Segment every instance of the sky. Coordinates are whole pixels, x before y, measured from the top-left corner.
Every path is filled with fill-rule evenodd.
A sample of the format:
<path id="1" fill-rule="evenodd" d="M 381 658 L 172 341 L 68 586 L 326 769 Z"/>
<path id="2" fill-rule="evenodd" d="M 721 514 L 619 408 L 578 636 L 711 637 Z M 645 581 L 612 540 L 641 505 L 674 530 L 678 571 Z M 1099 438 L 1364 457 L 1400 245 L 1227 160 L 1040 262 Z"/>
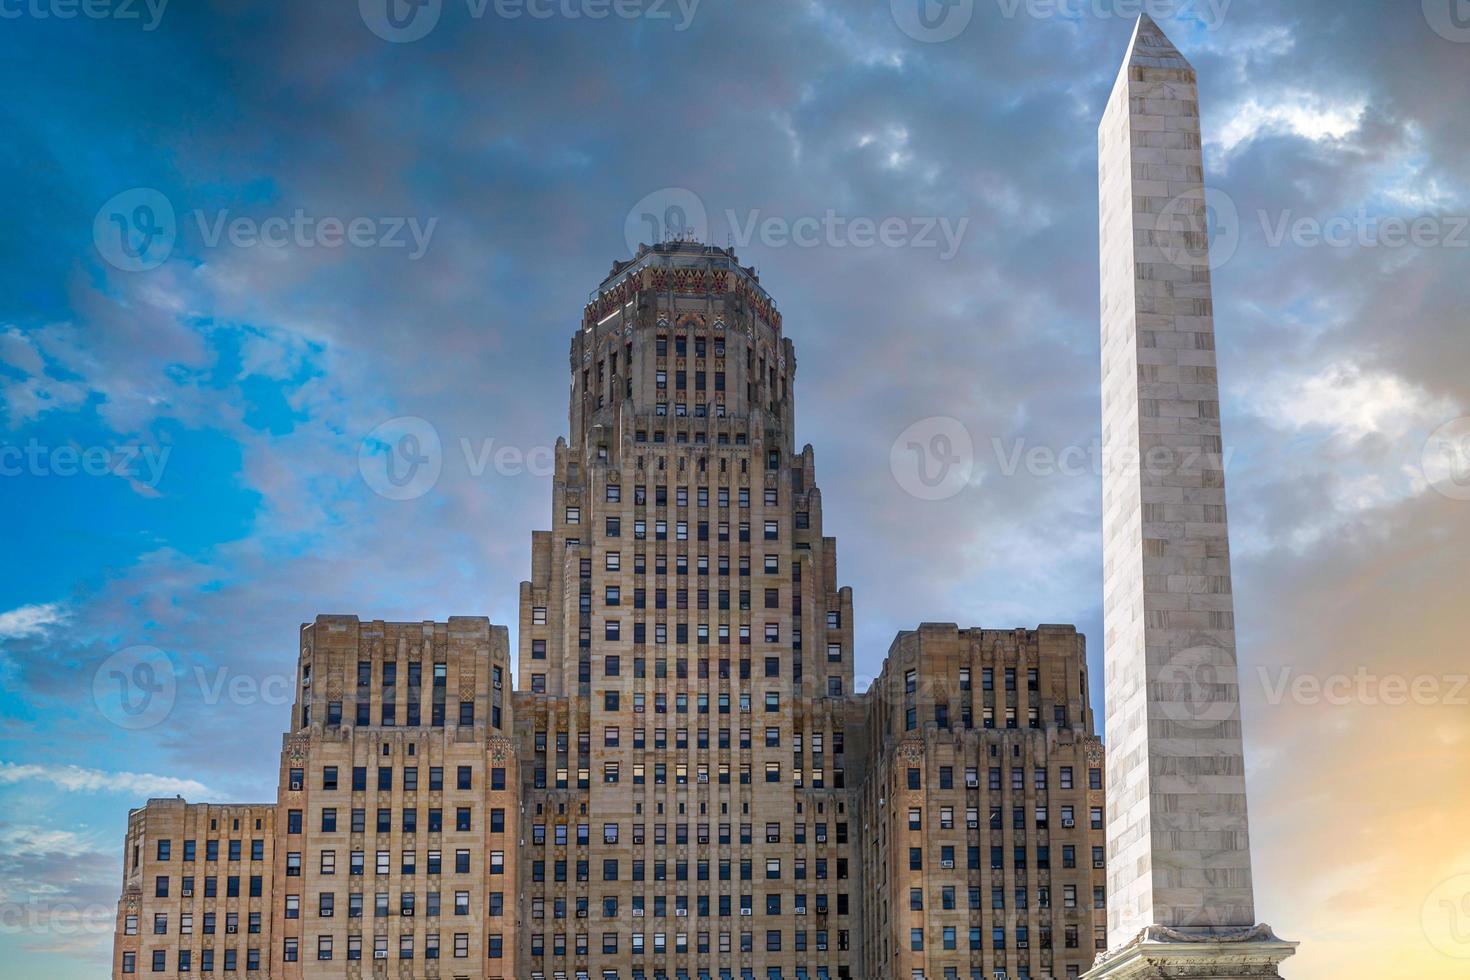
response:
<path id="1" fill-rule="evenodd" d="M 855 588 L 858 676 L 874 675 L 896 631 L 930 620 L 999 628 L 1075 622 L 1097 671 L 1102 657 L 1096 127 L 1139 9 L 1147 9 L 1199 70 L 1258 916 L 1301 945 L 1287 978 L 1462 977 L 1470 970 L 1470 655 L 1470 274 L 1469 14 L 1458 0 L 1342 3 L 1338 0 L 833 0 L 434 0 L 390 12 L 381 1 L 4 0 L 0 5 L 0 167 L 7 207 L 0 234 L 0 808 L 0 954 L 12 975 L 91 978 L 107 968 L 127 809 L 159 794 L 218 801 L 272 800 L 300 625 L 325 612 L 412 622 L 480 614 L 513 630 L 532 529 L 549 524 L 549 449 L 566 431 L 567 346 L 590 290 L 653 229 L 733 245 L 778 302 L 797 351 L 798 445 L 812 443 L 843 581 Z M 439 445 L 437 479 L 403 493 L 374 477 L 374 448 L 406 427 Z M 145 710 L 120 696 L 125 682 L 158 692 Z"/>

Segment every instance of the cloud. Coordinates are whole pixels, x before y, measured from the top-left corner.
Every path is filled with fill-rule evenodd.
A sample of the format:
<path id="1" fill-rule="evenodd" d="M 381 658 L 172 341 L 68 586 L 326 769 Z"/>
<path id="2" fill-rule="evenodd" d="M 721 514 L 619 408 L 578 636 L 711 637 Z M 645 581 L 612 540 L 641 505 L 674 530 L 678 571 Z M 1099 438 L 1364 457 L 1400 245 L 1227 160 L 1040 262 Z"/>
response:
<path id="1" fill-rule="evenodd" d="M 1457 414 L 1457 406 L 1449 397 L 1435 395 L 1391 372 L 1368 369 L 1351 362 L 1335 362 L 1303 376 L 1272 376 L 1243 386 L 1252 409 L 1270 423 L 1297 430 L 1317 427 L 1335 439 L 1358 440 L 1374 435 L 1397 440 L 1412 432 L 1424 433 Z"/>
<path id="2" fill-rule="evenodd" d="M 25 605 L 0 614 L 0 640 L 14 640 L 44 635 L 50 627 L 63 623 L 66 619 L 66 614 L 62 606 L 57 603 Z"/>
<path id="3" fill-rule="evenodd" d="M 57 766 L 0 762 L 0 785 L 11 785 L 28 781 L 44 782 L 67 792 L 84 793 L 111 793 L 151 797 L 176 796 L 192 797 L 196 799 L 215 795 L 209 788 L 194 780 L 163 776 L 149 773 L 108 772 L 71 765 Z"/>

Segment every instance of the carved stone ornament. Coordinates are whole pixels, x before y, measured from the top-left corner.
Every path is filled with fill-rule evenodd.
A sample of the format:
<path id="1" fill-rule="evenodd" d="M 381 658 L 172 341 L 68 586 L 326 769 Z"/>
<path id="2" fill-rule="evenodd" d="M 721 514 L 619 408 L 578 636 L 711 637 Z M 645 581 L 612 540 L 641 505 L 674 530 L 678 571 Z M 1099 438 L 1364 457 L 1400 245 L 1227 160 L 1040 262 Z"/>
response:
<path id="1" fill-rule="evenodd" d="M 1231 929 L 1177 929 L 1160 925 L 1147 926 L 1127 943 L 1099 955 L 1086 977 L 1090 980 L 1237 980 L 1241 978 L 1279 978 L 1278 964 L 1294 953 L 1297 943 L 1279 939 L 1268 924 L 1261 923 L 1250 927 Z"/>
<path id="2" fill-rule="evenodd" d="M 514 745 L 511 739 L 503 735 L 492 734 L 487 737 L 487 747 L 491 760 L 495 762 L 508 762 L 514 757 Z"/>
<path id="3" fill-rule="evenodd" d="M 925 747 L 922 739 L 907 739 L 900 744 L 899 750 L 903 758 L 912 762 L 918 762 L 923 760 L 925 755 Z"/>
<path id="4" fill-rule="evenodd" d="M 294 765 L 301 765 L 306 761 L 308 750 L 308 740 L 303 737 L 292 737 L 287 741 L 286 752 L 289 761 Z"/>

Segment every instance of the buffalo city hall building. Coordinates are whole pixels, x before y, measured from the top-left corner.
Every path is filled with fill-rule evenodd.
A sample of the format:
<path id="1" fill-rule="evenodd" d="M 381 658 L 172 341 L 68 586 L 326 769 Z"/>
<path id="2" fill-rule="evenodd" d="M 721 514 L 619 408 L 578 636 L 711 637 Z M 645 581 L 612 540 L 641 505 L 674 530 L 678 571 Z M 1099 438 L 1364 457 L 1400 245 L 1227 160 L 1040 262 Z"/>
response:
<path id="1" fill-rule="evenodd" d="M 296 978 L 784 978 L 1056 978 L 1080 976 L 1105 944 L 1103 750 L 1094 730 L 1083 636 L 1070 626 L 997 630 L 928 623 L 895 638 L 881 673 L 864 695 L 854 691 L 853 597 L 837 577 L 836 540 L 825 536 L 813 448 L 795 448 L 795 352 L 773 300 L 730 250 L 680 241 L 643 248 L 602 282 L 571 343 L 570 438 L 556 445 L 551 530 L 534 532 L 513 665 L 506 628 L 475 617 L 411 624 L 326 615 L 301 628 L 296 692 L 273 805 L 217 805 L 158 799 L 129 814 L 113 976 Z"/>

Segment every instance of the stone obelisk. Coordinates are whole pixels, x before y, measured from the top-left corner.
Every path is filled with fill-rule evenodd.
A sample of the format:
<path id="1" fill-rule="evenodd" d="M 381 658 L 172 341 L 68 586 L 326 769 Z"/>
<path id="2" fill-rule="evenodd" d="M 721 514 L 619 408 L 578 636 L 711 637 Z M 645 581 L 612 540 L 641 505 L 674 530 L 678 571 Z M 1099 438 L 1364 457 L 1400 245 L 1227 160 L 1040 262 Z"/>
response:
<path id="1" fill-rule="evenodd" d="M 1277 964 L 1295 949 L 1255 921 L 1243 759 L 1200 126 L 1195 71 L 1147 14 L 1140 18 L 1099 128 L 1102 380 L 1104 473 L 1104 593 L 1109 941 L 1088 978 L 1194 977 L 1198 978 L 1277 977 Z"/>

